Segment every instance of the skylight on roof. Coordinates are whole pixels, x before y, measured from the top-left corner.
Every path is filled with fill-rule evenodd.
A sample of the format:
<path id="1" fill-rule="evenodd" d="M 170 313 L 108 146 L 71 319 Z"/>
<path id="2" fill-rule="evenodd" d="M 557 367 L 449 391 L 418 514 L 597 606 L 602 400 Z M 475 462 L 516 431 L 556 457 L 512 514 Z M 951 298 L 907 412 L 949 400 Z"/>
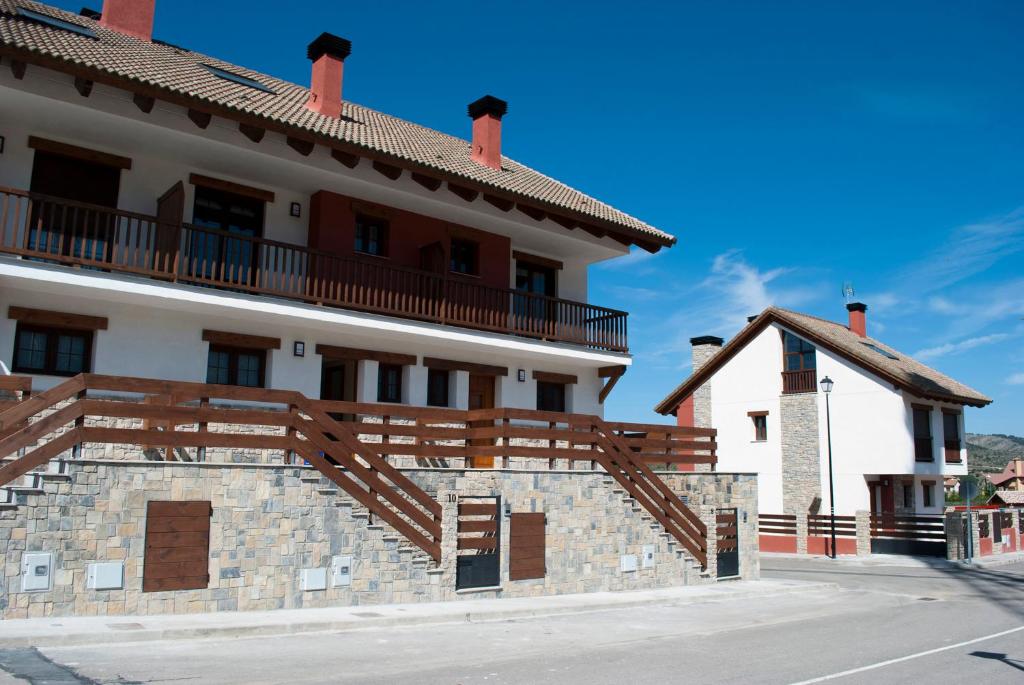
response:
<path id="1" fill-rule="evenodd" d="M 865 343 L 861 343 L 875 352 L 893 360 L 898 360 L 899 358 L 895 355 L 871 343 Z"/>
<path id="2" fill-rule="evenodd" d="M 90 29 L 84 26 L 67 21 L 31 10 L 23 7 L 18 7 L 18 16 L 31 21 L 90 38 L 97 39 L 97 35 Z"/>
<path id="3" fill-rule="evenodd" d="M 219 78 L 252 88 L 267 93 L 276 94 L 276 91 L 261 83 L 252 79 L 206 64 L 200 65 Z"/>

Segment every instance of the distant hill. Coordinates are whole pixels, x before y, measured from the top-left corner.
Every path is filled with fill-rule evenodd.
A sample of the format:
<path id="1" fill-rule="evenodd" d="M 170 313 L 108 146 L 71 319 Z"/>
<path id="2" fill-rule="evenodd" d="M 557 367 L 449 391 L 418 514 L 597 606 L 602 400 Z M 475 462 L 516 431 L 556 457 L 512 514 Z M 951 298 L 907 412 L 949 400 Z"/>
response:
<path id="1" fill-rule="evenodd" d="M 1016 436 L 997 434 L 979 434 L 967 433 L 966 438 L 968 457 L 968 465 L 970 473 L 975 474 L 1001 472 L 1012 458 L 1024 458 L 1024 438 Z"/>

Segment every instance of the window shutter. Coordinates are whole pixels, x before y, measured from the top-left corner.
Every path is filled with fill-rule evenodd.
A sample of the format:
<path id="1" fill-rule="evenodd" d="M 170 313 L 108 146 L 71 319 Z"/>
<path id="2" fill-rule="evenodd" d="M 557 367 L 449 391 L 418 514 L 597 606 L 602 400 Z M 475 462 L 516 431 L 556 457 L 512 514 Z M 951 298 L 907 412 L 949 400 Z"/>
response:
<path id="1" fill-rule="evenodd" d="M 510 532 L 509 555 L 510 568 L 509 577 L 510 581 L 545 578 L 545 515 L 541 513 L 512 513 L 510 519 Z"/>
<path id="2" fill-rule="evenodd" d="M 212 506 L 210 501 L 151 501 L 147 503 L 146 540 L 143 573 L 143 592 L 152 592 L 207 588 L 209 584 L 209 547 Z"/>

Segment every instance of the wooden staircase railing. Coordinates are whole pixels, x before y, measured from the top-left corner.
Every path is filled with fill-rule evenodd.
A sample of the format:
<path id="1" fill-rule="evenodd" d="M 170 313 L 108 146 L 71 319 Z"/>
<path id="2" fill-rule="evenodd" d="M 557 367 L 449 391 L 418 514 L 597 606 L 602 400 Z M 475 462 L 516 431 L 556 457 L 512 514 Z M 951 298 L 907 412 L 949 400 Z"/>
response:
<path id="1" fill-rule="evenodd" d="M 424 491 L 371 450 L 366 449 L 349 428 L 332 419 L 300 392 L 81 374 L 0 412 L 0 436 L 9 428 L 17 428 L 0 441 L 0 459 L 7 458 L 49 436 L 54 437 L 0 467 L 0 487 L 83 443 L 131 444 L 205 448 L 210 447 L 293 450 L 353 498 L 440 563 L 441 506 Z M 285 435 L 260 435 L 214 432 L 206 430 L 184 431 L 87 426 L 85 417 L 123 419 L 160 420 L 172 425 L 221 423 L 290 428 Z M 127 392 L 183 398 L 203 398 L 201 406 L 169 406 L 126 401 L 87 398 L 88 391 Z M 208 405 L 209 398 L 286 405 L 290 411 L 275 411 L 264 408 L 236 409 Z M 47 411 L 53 412 L 27 425 L 29 419 Z"/>

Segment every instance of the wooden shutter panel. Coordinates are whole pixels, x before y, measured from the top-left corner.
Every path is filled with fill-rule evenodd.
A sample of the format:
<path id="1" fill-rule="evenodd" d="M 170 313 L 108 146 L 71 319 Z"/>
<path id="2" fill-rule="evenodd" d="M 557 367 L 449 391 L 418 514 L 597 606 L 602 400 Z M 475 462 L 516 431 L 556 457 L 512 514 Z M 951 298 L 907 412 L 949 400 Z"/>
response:
<path id="1" fill-rule="evenodd" d="M 143 574 L 143 592 L 152 592 L 207 588 L 209 584 L 209 553 L 211 501 L 150 501 L 147 505 L 146 540 Z"/>
<path id="2" fill-rule="evenodd" d="M 544 578 L 546 573 L 545 560 L 545 515 L 541 513 L 512 513 L 510 519 L 510 535 L 509 552 L 510 572 L 509 577 L 512 581 L 529 579 Z"/>

